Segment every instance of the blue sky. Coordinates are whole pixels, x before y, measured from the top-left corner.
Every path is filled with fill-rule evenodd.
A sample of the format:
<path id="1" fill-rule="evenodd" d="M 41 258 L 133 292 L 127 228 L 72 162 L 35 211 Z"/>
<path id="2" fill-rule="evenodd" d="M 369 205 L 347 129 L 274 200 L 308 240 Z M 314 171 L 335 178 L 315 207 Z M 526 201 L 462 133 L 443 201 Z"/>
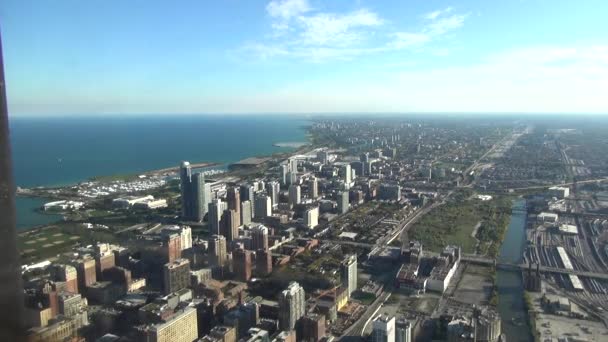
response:
<path id="1" fill-rule="evenodd" d="M 608 3 L 604 0 L 540 0 L 462 1 L 406 0 L 396 1 L 348 0 L 332 1 L 298 0 L 147 1 L 131 0 L 5 0 L 0 3 L 0 16 L 10 114 L 15 115 L 128 113 L 293 113 L 342 112 L 537 112 L 608 113 Z"/>

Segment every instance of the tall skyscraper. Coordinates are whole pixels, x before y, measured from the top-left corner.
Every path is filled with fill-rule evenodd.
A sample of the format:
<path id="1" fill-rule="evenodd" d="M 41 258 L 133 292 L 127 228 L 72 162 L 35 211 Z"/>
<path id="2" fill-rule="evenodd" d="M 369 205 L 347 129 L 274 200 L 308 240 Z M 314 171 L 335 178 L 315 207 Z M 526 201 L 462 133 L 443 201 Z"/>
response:
<path id="1" fill-rule="evenodd" d="M 216 199 L 209 204 L 209 212 L 208 219 L 210 231 L 211 234 L 215 234 L 220 235 L 221 233 L 221 223 L 222 215 L 227 206 L 226 204 L 219 199 Z"/>
<path id="2" fill-rule="evenodd" d="M 301 203 L 301 188 L 299 185 L 292 184 L 289 188 L 288 193 L 289 205 L 292 207 L 296 205 Z"/>
<path id="3" fill-rule="evenodd" d="M 91 285 L 97 282 L 96 262 L 94 258 L 89 255 L 86 255 L 81 258 L 75 261 L 74 265 L 76 268 L 78 281 L 78 285 L 80 293 L 84 293 L 86 291 L 86 287 Z"/>
<path id="4" fill-rule="evenodd" d="M 311 177 L 308 182 L 309 197 L 313 199 L 317 199 L 319 197 L 318 192 L 318 182 L 316 178 L 317 177 Z"/>
<path id="5" fill-rule="evenodd" d="M 228 208 L 228 209 L 233 210 L 237 213 L 237 223 L 236 221 L 237 227 L 241 225 L 241 213 L 240 215 L 241 206 L 240 193 L 238 188 L 234 187 L 230 187 L 227 191 L 227 195 L 226 197 Z"/>
<path id="6" fill-rule="evenodd" d="M 280 166 L 281 178 L 281 184 L 286 185 L 287 185 L 288 178 L 287 177 L 289 170 L 289 168 L 287 164 L 284 164 Z"/>
<path id="7" fill-rule="evenodd" d="M 13 181 L 13 172 L 10 148 L 8 115 L 1 41 L 0 44 L 0 237 L 0 260 L 2 260 L 2 267 L 0 267 L 0 312 L 0 341 L 21 341 L 24 321 L 23 289 L 21 273 L 21 266 L 18 249 L 15 213 L 15 189 Z"/>
<path id="8" fill-rule="evenodd" d="M 304 315 L 306 306 L 305 295 L 304 289 L 296 282 L 292 281 L 286 290 L 282 291 L 279 297 L 279 322 L 281 330 L 291 330 L 295 327 L 297 320 L 301 318 Z"/>
<path id="9" fill-rule="evenodd" d="M 198 222 L 202 221 L 207 211 L 208 204 L 211 196 L 210 185 L 205 182 L 205 178 L 202 173 L 192 174 L 190 163 L 186 161 L 181 163 L 180 172 L 181 191 L 182 207 L 182 216 L 184 219 Z"/>
<path id="10" fill-rule="evenodd" d="M 264 218 L 272 215 L 272 202 L 269 196 L 262 192 L 258 192 L 255 196 L 255 205 L 254 216 L 259 219 L 264 219 Z"/>
<path id="11" fill-rule="evenodd" d="M 315 207 L 307 209 L 304 214 L 304 223 L 307 227 L 312 229 L 318 225 L 319 212 L 319 208 L 320 207 L 316 206 Z"/>
<path id="12" fill-rule="evenodd" d="M 399 318 L 396 322 L 396 342 L 411 342 L 411 323 L 406 319 L 402 317 L 403 318 Z"/>
<path id="13" fill-rule="evenodd" d="M 272 182 L 269 182 L 266 188 L 267 189 L 267 193 L 271 198 L 273 208 L 275 208 L 278 206 L 279 202 L 280 185 L 279 183 L 275 181 L 270 181 Z"/>
<path id="14" fill-rule="evenodd" d="M 255 273 L 259 276 L 265 276 L 271 273 L 273 268 L 271 251 L 267 250 L 259 249 L 256 252 L 256 266 Z"/>
<path id="15" fill-rule="evenodd" d="M 341 281 L 342 285 L 347 291 L 349 298 L 352 293 L 357 290 L 357 275 L 358 277 L 357 268 L 357 255 L 348 255 L 342 263 L 340 268 L 341 272 Z"/>
<path id="16" fill-rule="evenodd" d="M 254 200 L 255 188 L 253 185 L 249 184 L 241 184 L 240 187 L 240 200 L 243 201 L 248 200 L 252 201 Z"/>
<path id="17" fill-rule="evenodd" d="M 72 293 L 79 293 L 77 274 L 76 268 L 70 265 L 56 264 L 58 265 L 53 265 L 50 269 L 51 277 L 56 281 L 65 282 L 65 291 Z"/>
<path id="18" fill-rule="evenodd" d="M 212 235 L 208 243 L 210 262 L 214 266 L 224 266 L 227 260 L 227 249 L 226 240 L 224 236 L 220 235 Z"/>
<path id="19" fill-rule="evenodd" d="M 379 315 L 373 320 L 372 324 L 373 329 L 371 335 L 371 342 L 395 342 L 395 318 L 384 315 Z"/>
<path id="20" fill-rule="evenodd" d="M 320 151 L 317 153 L 317 157 L 318 161 L 325 165 L 328 164 L 328 152 L 326 151 Z"/>
<path id="21" fill-rule="evenodd" d="M 248 225 L 251 223 L 252 215 L 252 205 L 253 201 L 247 200 L 242 202 L 241 203 L 241 224 L 244 225 Z"/>
<path id="22" fill-rule="evenodd" d="M 338 213 L 342 214 L 346 213 L 349 209 L 349 192 L 347 191 L 343 191 L 338 193 L 337 198 Z"/>
<path id="23" fill-rule="evenodd" d="M 298 340 L 303 341 L 317 342 L 321 340 L 326 334 L 326 323 L 325 316 L 320 314 L 311 313 L 306 315 L 301 318 L 298 329 Z"/>
<path id="24" fill-rule="evenodd" d="M 186 259 L 177 259 L 170 263 L 165 264 L 163 268 L 163 289 L 166 294 L 172 293 L 180 290 L 189 286 L 190 282 L 190 262 Z"/>
<path id="25" fill-rule="evenodd" d="M 289 161 L 289 168 L 290 172 L 297 173 L 298 171 L 298 160 L 295 158 L 290 158 Z"/>
<path id="26" fill-rule="evenodd" d="M 238 249 L 233 252 L 233 268 L 236 279 L 243 282 L 248 282 L 251 278 L 252 268 L 251 251 L 243 249 Z"/>
<path id="27" fill-rule="evenodd" d="M 350 164 L 345 164 L 340 167 L 340 173 L 344 182 L 348 185 L 351 183 L 352 179 L 351 180 L 352 175 L 351 168 Z"/>
<path id="28" fill-rule="evenodd" d="M 239 228 L 238 224 L 240 220 L 239 216 L 236 211 L 231 209 L 226 209 L 223 213 L 221 222 L 222 232 L 228 242 L 231 242 L 238 238 L 239 234 Z"/>
<path id="29" fill-rule="evenodd" d="M 259 249 L 268 250 L 268 228 L 262 225 L 251 228 L 252 246 L 251 250 L 257 250 Z"/>

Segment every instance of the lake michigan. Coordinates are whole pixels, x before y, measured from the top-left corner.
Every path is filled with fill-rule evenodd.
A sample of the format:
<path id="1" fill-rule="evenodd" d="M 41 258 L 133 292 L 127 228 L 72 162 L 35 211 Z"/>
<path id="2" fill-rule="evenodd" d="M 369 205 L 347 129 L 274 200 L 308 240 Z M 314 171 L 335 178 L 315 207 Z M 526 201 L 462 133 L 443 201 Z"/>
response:
<path id="1" fill-rule="evenodd" d="M 109 116 L 74 115 L 46 117 L 11 117 L 10 122 L 15 184 L 21 187 L 48 186 L 73 184 L 100 175 L 130 174 L 178 165 L 180 161 L 231 163 L 247 157 L 263 155 L 292 150 L 292 148 L 272 146 L 278 142 L 301 142 L 307 140 L 305 126 L 311 124 L 304 116 L 282 115 L 143 115 Z M 33 210 L 43 204 L 45 200 L 26 198 L 17 198 L 17 225 L 20 229 L 56 221 L 61 217 L 38 214 Z"/>

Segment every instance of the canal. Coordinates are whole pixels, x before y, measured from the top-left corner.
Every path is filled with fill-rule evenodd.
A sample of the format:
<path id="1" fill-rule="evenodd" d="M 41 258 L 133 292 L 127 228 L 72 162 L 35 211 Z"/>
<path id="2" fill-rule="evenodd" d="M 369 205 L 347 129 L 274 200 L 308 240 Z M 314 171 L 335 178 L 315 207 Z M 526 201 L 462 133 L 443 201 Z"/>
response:
<path id="1" fill-rule="evenodd" d="M 522 274 L 518 271 L 513 271 L 497 270 L 497 287 L 499 299 L 498 309 L 502 319 L 502 331 L 506 336 L 508 341 L 527 342 L 533 340 L 528 323 L 526 315 L 526 311 L 523 296 L 524 292 Z M 524 199 L 518 199 L 513 202 L 511 220 L 499 254 L 499 261 L 519 263 L 522 261 L 523 252 L 526 244 L 526 203 Z"/>

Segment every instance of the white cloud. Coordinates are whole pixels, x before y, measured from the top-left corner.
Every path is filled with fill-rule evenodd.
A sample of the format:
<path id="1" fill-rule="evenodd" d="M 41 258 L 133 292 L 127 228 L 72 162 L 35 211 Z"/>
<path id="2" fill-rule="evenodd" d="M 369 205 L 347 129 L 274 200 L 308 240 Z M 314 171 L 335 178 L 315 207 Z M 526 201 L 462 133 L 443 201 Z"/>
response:
<path id="1" fill-rule="evenodd" d="M 274 0 L 270 1 L 266 7 L 267 12 L 270 16 L 274 18 L 278 18 L 284 20 L 288 20 L 292 18 L 312 10 L 307 0 Z"/>
<path id="2" fill-rule="evenodd" d="M 453 9 L 449 7 L 423 15 L 420 29 L 411 31 L 403 31 L 395 30 L 395 24 L 383 25 L 388 22 L 374 11 L 364 8 L 344 13 L 331 13 L 312 8 L 307 0 L 273 0 L 266 7 L 273 31 L 270 39 L 254 44 L 246 44 L 241 50 L 265 60 L 274 57 L 292 57 L 311 62 L 319 62 L 335 60 L 348 60 L 358 56 L 413 49 L 418 49 L 463 26 L 466 15 L 453 13 Z M 435 51 L 441 51 L 445 56 L 446 48 L 435 48 Z"/>
<path id="3" fill-rule="evenodd" d="M 428 20 L 434 20 L 438 18 L 438 17 L 451 12 L 452 10 L 452 8 L 451 7 L 447 7 L 447 8 L 434 11 L 423 15 L 423 19 L 424 18 Z"/>
<path id="4" fill-rule="evenodd" d="M 227 100 L 224 109 L 228 112 L 372 112 L 488 112 L 608 113 L 608 103 L 605 99 L 605 91 L 608 87 L 608 45 L 600 46 L 564 47 L 554 46 L 513 49 L 489 56 L 479 63 L 438 68 L 412 68 L 406 64 L 400 72 L 397 66 L 390 66 L 390 72 L 360 75 L 356 79 L 316 81 L 306 84 L 282 85 L 275 90 L 261 93 L 245 98 Z"/>
<path id="5" fill-rule="evenodd" d="M 395 49 L 400 49 L 409 48 L 414 46 L 418 46 L 428 42 L 433 38 L 429 34 L 423 33 L 398 32 L 397 32 L 393 34 L 394 40 L 388 45 Z"/>
<path id="6" fill-rule="evenodd" d="M 364 33 L 357 29 L 382 25 L 382 21 L 377 14 L 365 9 L 361 9 L 356 11 L 342 15 L 327 13 L 321 13 L 311 16 L 300 16 L 298 19 L 301 25 L 302 29 L 301 35 L 302 43 L 309 45 L 317 45 L 321 46 L 325 45 L 342 46 L 349 45 L 362 39 Z"/>
<path id="7" fill-rule="evenodd" d="M 463 26 L 467 15 L 451 15 L 446 17 L 440 17 L 433 19 L 431 23 L 425 28 L 430 33 L 434 35 L 440 35 L 459 28 Z"/>

